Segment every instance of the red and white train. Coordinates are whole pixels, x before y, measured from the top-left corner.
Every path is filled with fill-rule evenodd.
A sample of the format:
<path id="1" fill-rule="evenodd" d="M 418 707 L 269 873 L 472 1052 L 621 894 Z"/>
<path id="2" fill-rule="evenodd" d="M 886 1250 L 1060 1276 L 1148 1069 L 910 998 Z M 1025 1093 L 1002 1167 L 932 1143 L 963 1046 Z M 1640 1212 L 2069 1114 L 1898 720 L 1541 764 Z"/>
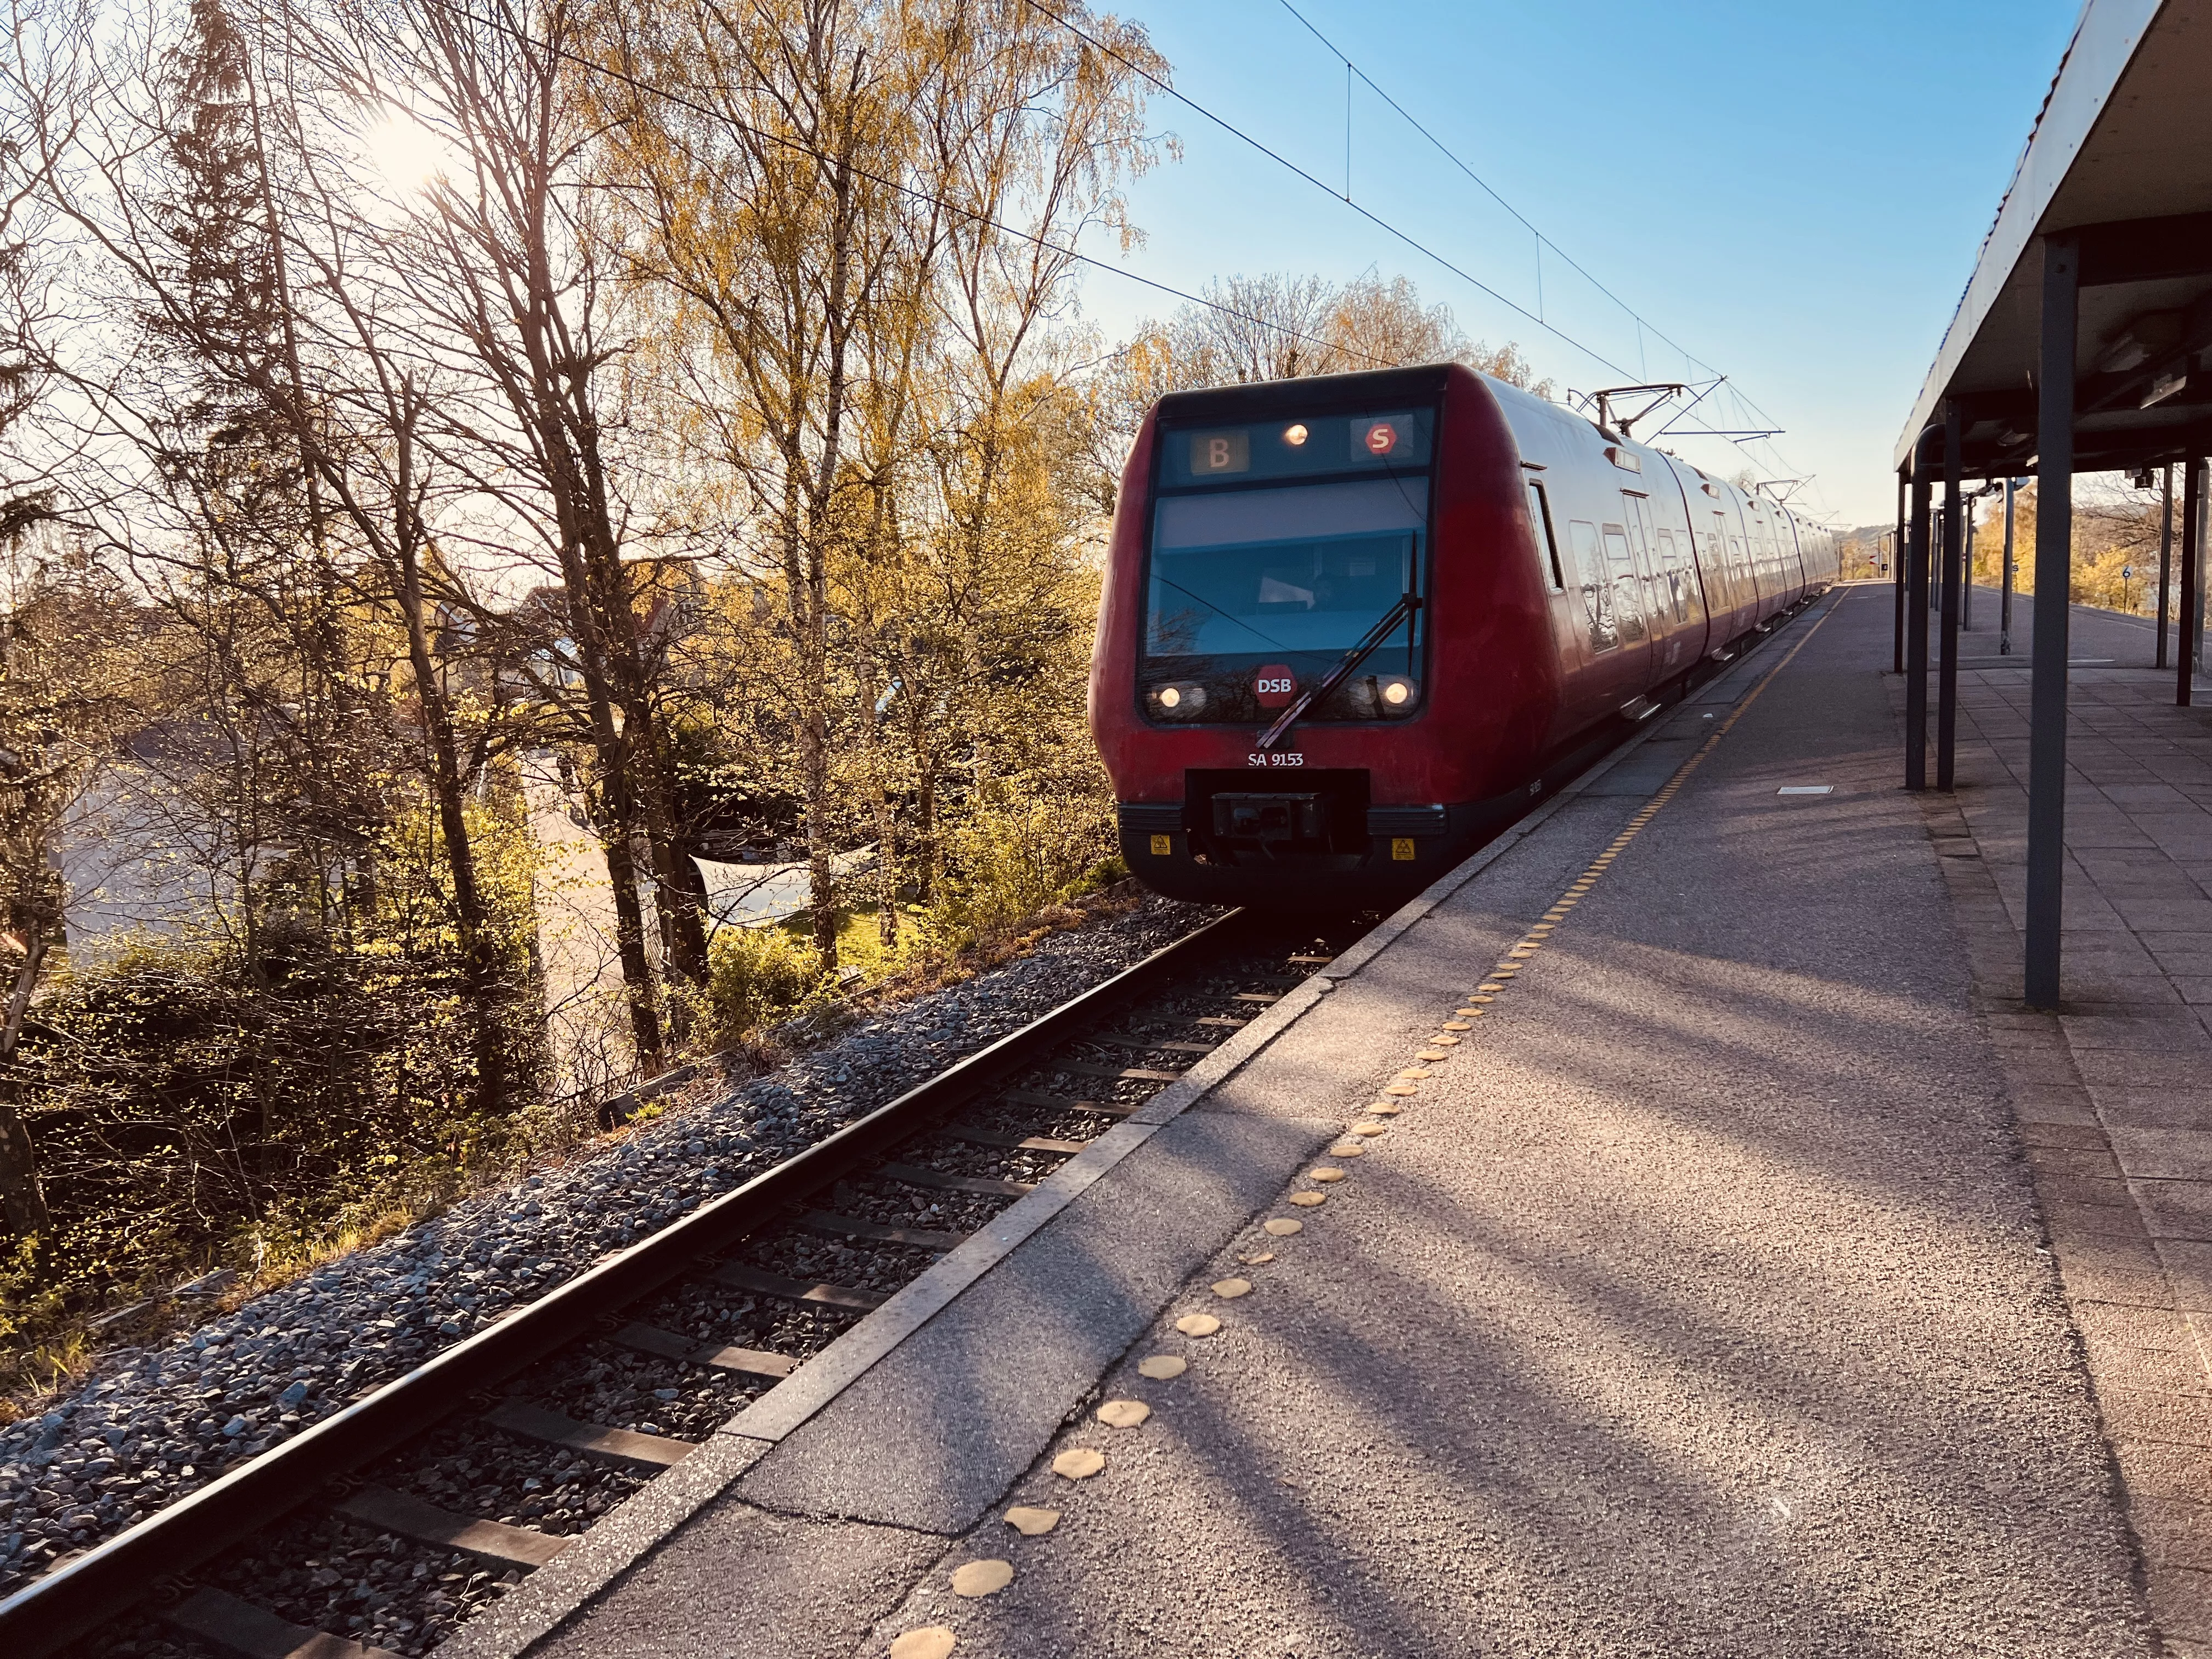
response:
<path id="1" fill-rule="evenodd" d="M 1089 684 L 1091 724 L 1120 801 L 1121 844 L 1131 870 L 1162 893 L 1214 902 L 1326 908 L 1393 902 L 1435 878 L 1644 718 L 1731 659 L 1750 637 L 1838 580 L 1835 538 L 1778 505 L 1464 366 L 1443 365 L 1170 394 L 1153 408 L 1127 464 Z"/>

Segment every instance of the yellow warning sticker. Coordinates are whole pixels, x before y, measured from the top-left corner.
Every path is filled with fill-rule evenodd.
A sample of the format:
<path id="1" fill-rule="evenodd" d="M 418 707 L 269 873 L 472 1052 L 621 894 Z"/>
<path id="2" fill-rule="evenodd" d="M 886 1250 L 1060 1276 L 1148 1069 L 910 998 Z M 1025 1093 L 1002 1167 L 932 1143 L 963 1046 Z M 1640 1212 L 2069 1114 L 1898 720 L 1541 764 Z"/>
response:
<path id="1" fill-rule="evenodd" d="M 1150 850 L 1153 856 L 1170 856 L 1172 851 L 1172 837 L 1168 835 L 1156 834 L 1150 836 Z"/>
<path id="2" fill-rule="evenodd" d="M 1395 837 L 1391 844 L 1391 856 L 1395 861 L 1413 861 L 1417 857 L 1414 839 L 1408 837 Z"/>

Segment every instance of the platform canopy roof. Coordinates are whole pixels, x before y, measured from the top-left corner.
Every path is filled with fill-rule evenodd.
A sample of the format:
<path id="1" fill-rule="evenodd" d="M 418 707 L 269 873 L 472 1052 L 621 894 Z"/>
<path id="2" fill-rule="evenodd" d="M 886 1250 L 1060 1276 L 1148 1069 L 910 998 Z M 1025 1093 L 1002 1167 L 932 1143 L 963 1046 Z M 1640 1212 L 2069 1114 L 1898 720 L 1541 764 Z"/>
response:
<path id="1" fill-rule="evenodd" d="M 1966 476 L 2026 474 L 2034 456 L 2044 238 L 2069 233 L 2079 238 L 2081 286 L 2075 467 L 2085 471 L 2140 468 L 2203 453 L 2212 444 L 2212 0 L 2087 0 L 1957 311 L 1898 443 L 1896 465 L 1907 466 L 1917 436 L 1957 398 L 1962 423 L 1961 464 Z"/>

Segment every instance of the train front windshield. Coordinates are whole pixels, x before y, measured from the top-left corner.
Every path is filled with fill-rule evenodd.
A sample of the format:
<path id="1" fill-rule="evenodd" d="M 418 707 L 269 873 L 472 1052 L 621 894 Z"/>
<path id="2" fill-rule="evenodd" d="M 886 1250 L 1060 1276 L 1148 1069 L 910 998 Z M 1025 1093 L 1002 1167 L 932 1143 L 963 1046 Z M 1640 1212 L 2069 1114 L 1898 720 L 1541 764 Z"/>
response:
<path id="1" fill-rule="evenodd" d="M 1434 411 L 1404 410 L 1232 426 L 1168 426 L 1161 432 L 1138 690 L 1154 720 L 1249 720 L 1286 701 L 1285 681 L 1299 690 L 1321 680 L 1407 598 L 1425 591 Z M 1320 720 L 1375 719 L 1401 713 L 1421 674 L 1421 612 L 1412 609 L 1399 620 L 1350 681 L 1308 717 Z"/>

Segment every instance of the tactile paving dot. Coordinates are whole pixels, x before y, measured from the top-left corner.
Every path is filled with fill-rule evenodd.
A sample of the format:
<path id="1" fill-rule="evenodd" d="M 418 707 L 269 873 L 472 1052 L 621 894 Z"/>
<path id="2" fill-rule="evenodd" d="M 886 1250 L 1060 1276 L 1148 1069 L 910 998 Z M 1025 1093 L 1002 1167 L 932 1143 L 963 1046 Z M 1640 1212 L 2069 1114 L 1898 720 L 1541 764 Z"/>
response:
<path id="1" fill-rule="evenodd" d="M 1306 1207 L 1318 1206 L 1326 1201 L 1326 1194 L 1316 1192 L 1301 1192 L 1291 1196 L 1289 1200 L 1291 1204 Z"/>
<path id="2" fill-rule="evenodd" d="M 1092 1449 L 1082 1448 L 1067 1450 L 1055 1457 L 1051 1467 L 1054 1474 L 1071 1480 L 1083 1480 L 1093 1476 L 1104 1468 L 1106 1461 L 1103 1454 Z"/>
<path id="3" fill-rule="evenodd" d="M 1309 1171 L 1309 1178 L 1320 1182 L 1332 1182 L 1346 1179 L 1346 1172 L 1340 1169 L 1323 1167 Z"/>
<path id="4" fill-rule="evenodd" d="M 1188 1367 L 1188 1360 L 1178 1355 L 1160 1354 L 1148 1357 L 1139 1364 L 1137 1368 L 1139 1374 L 1152 1380 L 1170 1380 L 1182 1374 Z"/>
<path id="5" fill-rule="evenodd" d="M 1364 1155 L 1365 1148 L 1355 1143 L 1336 1143 L 1328 1148 L 1327 1155 L 1337 1158 L 1358 1158 Z"/>
<path id="6" fill-rule="evenodd" d="M 1387 1125 L 1364 1122 L 1352 1127 L 1349 1132 L 1352 1134 L 1365 1137 L 1379 1136 L 1388 1133 Z"/>
<path id="7" fill-rule="evenodd" d="M 889 1659 L 948 1659 L 957 1646 L 957 1638 L 950 1628 L 934 1626 L 903 1632 L 891 1643 Z"/>
<path id="8" fill-rule="evenodd" d="M 1096 1413 L 1098 1419 L 1111 1428 L 1127 1429 L 1140 1425 L 1152 1413 L 1152 1407 L 1145 1402 L 1130 1400 L 1112 1400 L 1101 1404 Z"/>
<path id="9" fill-rule="evenodd" d="M 1025 1536 L 1036 1536 L 1049 1532 L 1061 1517 L 1061 1511 L 1034 1506 L 1020 1505 L 1012 1508 L 1005 1513 L 1004 1520 Z"/>
<path id="10" fill-rule="evenodd" d="M 1303 1228 L 1303 1223 L 1294 1218 L 1273 1218 L 1263 1223 L 1263 1230 L 1272 1237 L 1289 1237 L 1300 1232 Z"/>
<path id="11" fill-rule="evenodd" d="M 1455 1019 L 1445 1023 L 1443 1029 L 1448 1031 L 1458 1032 L 1470 1030 L 1473 1025 L 1466 1019 Z"/>
<path id="12" fill-rule="evenodd" d="M 1235 1299 L 1248 1294 L 1253 1287 L 1249 1280 L 1240 1278 L 1228 1278 L 1213 1283 L 1211 1287 L 1213 1294 L 1224 1299 Z"/>
<path id="13" fill-rule="evenodd" d="M 1207 1314 L 1194 1314 L 1181 1317 L 1176 1322 L 1176 1328 L 1185 1335 L 1200 1338 L 1209 1337 L 1220 1330 L 1222 1322 L 1218 1317 Z"/>
<path id="14" fill-rule="evenodd" d="M 1004 1559 L 988 1559 L 969 1562 L 951 1574 L 951 1587 L 956 1595 L 967 1598 L 978 1598 L 995 1594 L 1012 1581 L 1014 1571 L 1011 1562 Z"/>

